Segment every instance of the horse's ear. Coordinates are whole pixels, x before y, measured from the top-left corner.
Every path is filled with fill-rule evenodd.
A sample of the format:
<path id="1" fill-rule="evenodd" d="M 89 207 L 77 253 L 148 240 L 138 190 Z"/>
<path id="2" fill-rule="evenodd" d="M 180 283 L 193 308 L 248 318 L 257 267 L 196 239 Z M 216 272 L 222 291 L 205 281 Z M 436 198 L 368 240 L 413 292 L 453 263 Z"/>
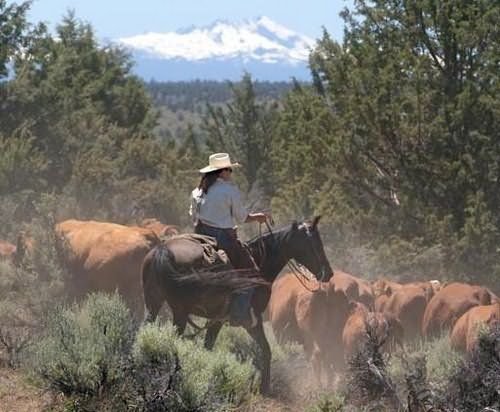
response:
<path id="1" fill-rule="evenodd" d="M 292 223 L 291 227 L 292 231 L 294 231 L 298 230 L 298 222 L 294 220 Z"/>
<path id="2" fill-rule="evenodd" d="M 316 228 L 318 223 L 321 218 L 321 216 L 316 216 L 313 218 L 312 227 L 314 229 Z"/>

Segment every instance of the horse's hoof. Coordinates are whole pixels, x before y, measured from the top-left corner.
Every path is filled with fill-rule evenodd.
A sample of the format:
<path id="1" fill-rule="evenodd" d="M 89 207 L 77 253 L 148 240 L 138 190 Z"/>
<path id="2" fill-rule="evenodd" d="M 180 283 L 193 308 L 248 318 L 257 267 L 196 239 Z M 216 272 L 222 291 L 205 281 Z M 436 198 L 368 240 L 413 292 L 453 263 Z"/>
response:
<path id="1" fill-rule="evenodd" d="M 260 389 L 260 393 L 262 396 L 269 397 L 271 396 L 271 390 L 270 385 L 261 386 L 263 385 L 261 385 Z"/>

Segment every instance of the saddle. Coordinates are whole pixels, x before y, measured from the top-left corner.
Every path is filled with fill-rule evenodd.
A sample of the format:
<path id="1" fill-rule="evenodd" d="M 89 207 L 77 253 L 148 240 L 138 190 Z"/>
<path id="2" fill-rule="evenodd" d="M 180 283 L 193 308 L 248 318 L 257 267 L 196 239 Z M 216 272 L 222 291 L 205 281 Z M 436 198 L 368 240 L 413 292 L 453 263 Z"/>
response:
<path id="1" fill-rule="evenodd" d="M 188 240 L 194 242 L 202 247 L 203 251 L 203 267 L 208 268 L 212 270 L 225 266 L 230 265 L 230 262 L 224 250 L 218 248 L 217 242 L 215 238 L 209 236 L 193 233 L 186 233 L 184 234 L 175 235 L 175 238 Z"/>

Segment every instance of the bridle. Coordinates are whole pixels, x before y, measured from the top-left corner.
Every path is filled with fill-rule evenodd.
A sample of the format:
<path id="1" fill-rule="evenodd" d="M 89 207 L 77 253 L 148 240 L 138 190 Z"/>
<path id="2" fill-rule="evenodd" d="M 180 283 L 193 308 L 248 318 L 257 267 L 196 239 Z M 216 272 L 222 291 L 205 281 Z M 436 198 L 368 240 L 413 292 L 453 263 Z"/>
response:
<path id="1" fill-rule="evenodd" d="M 319 282 L 323 282 L 324 277 L 326 276 L 324 267 L 321 263 L 321 259 L 317 251 L 314 247 L 312 241 L 308 242 L 311 248 L 313 256 L 315 257 L 316 261 L 316 262 L 321 269 L 320 270 L 320 277 L 318 280 Z M 306 232 L 306 236 L 307 234 L 308 238 L 312 238 L 313 234 L 311 232 L 309 227 L 305 225 Z"/>
<path id="2" fill-rule="evenodd" d="M 290 271 L 296 278 L 303 288 L 311 292 L 315 292 L 321 289 L 321 284 L 325 275 L 324 267 L 321 264 L 321 260 L 311 241 L 307 243 L 309 244 L 316 262 L 321 269 L 320 276 L 317 280 L 319 285 L 315 288 L 311 288 L 308 284 L 311 278 L 308 274 L 309 272 L 304 267 L 304 266 L 287 256 L 287 265 Z M 262 228 L 262 222 L 259 225 L 259 236 L 261 240 L 258 246 L 259 253 L 263 262 L 266 258 L 266 250 L 263 239 Z M 270 223 L 266 219 L 265 224 L 267 229 L 271 237 L 275 237 Z M 312 238 L 309 228 L 305 225 L 306 234 L 308 238 Z"/>

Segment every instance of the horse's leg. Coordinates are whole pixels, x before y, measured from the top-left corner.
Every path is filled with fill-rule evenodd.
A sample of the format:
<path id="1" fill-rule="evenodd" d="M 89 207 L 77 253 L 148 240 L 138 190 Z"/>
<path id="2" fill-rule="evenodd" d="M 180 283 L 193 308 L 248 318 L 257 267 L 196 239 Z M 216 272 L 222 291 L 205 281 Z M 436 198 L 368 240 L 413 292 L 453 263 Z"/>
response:
<path id="1" fill-rule="evenodd" d="M 173 314 L 173 324 L 178 334 L 181 335 L 183 334 L 186 327 L 188 315 L 184 312 L 174 311 Z"/>
<path id="2" fill-rule="evenodd" d="M 206 349 L 210 350 L 213 349 L 216 340 L 222 326 L 223 326 L 223 322 L 222 322 L 216 321 L 218 322 L 213 322 L 207 329 L 207 331 L 205 337 L 204 345 Z"/>
<path id="3" fill-rule="evenodd" d="M 260 390 L 262 394 L 269 394 L 270 390 L 270 374 L 271 354 L 271 350 L 268 342 L 264 332 L 262 318 L 260 314 L 258 316 L 258 321 L 257 325 L 253 328 L 246 329 L 251 337 L 255 340 L 259 347 L 261 351 L 260 367 L 261 373 L 261 381 Z"/>
<path id="4" fill-rule="evenodd" d="M 156 318 L 162 306 L 164 301 L 164 297 L 155 286 L 150 284 L 144 287 L 144 322 L 153 322 Z"/>

